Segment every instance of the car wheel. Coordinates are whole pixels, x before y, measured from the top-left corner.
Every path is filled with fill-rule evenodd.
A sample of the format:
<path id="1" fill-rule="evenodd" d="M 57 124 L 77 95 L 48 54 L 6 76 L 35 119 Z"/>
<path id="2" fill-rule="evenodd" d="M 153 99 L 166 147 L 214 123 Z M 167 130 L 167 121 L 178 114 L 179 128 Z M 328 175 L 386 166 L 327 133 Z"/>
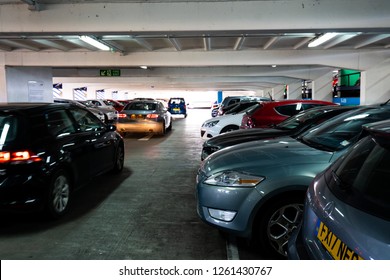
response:
<path id="1" fill-rule="evenodd" d="M 238 130 L 239 128 L 239 127 L 234 125 L 231 125 L 224 127 L 221 131 L 220 133 L 223 133 L 231 131 Z"/>
<path id="2" fill-rule="evenodd" d="M 63 170 L 58 170 L 60 171 L 55 172 L 50 181 L 48 197 L 46 206 L 49 216 L 53 218 L 58 218 L 64 215 L 68 211 L 70 201 L 71 185 L 69 176 L 67 172 Z"/>
<path id="3" fill-rule="evenodd" d="M 124 164 L 124 159 L 125 155 L 124 153 L 124 149 L 122 145 L 119 145 L 116 152 L 115 161 L 113 171 L 115 173 L 119 173 L 123 170 Z"/>
<path id="4" fill-rule="evenodd" d="M 166 133 L 165 122 L 166 121 L 162 122 L 161 129 L 161 135 L 165 135 Z"/>
<path id="5" fill-rule="evenodd" d="M 297 228 L 302 219 L 304 202 L 304 195 L 301 196 L 297 195 L 292 195 L 294 196 L 280 198 L 272 202 L 264 212 L 262 209 L 258 220 L 257 218 L 254 234 L 255 242 L 259 249 L 268 256 L 280 259 L 287 257 L 287 244 L 293 230 Z"/>

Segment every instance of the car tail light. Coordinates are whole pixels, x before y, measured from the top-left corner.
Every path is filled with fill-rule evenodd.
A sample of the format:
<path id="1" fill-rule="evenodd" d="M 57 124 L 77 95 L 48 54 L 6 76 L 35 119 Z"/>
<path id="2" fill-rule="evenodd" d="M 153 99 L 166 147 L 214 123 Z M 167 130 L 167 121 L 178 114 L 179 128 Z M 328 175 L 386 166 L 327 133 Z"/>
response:
<path id="1" fill-rule="evenodd" d="M 157 114 L 148 114 L 147 113 L 146 118 L 152 119 L 156 119 L 160 116 Z"/>
<path id="2" fill-rule="evenodd" d="M 247 120 L 247 124 L 248 128 L 253 128 L 255 125 L 254 120 L 250 117 L 248 117 Z"/>
<path id="3" fill-rule="evenodd" d="M 17 162 L 35 162 L 42 161 L 42 158 L 28 151 L 21 151 L 11 152 L 4 151 L 0 152 L 0 163 Z"/>
<path id="4" fill-rule="evenodd" d="M 121 113 L 119 113 L 118 116 L 118 118 L 126 118 L 127 116 L 127 114 Z"/>

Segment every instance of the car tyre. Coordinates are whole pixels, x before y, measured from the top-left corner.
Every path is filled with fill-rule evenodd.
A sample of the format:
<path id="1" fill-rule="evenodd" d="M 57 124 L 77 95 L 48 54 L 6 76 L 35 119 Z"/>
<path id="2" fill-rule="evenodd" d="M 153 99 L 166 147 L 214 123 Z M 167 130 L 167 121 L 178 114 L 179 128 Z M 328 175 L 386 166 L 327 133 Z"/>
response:
<path id="1" fill-rule="evenodd" d="M 165 135 L 166 133 L 165 122 L 166 121 L 162 122 L 161 129 L 161 135 Z"/>
<path id="2" fill-rule="evenodd" d="M 121 145 L 119 145 L 116 152 L 115 160 L 114 164 L 113 173 L 119 173 L 123 170 L 124 164 L 124 159 L 125 155 L 123 146 Z"/>
<path id="3" fill-rule="evenodd" d="M 49 185 L 48 194 L 46 206 L 47 214 L 52 218 L 59 218 L 63 216 L 68 210 L 70 204 L 71 192 L 71 182 L 70 178 L 68 174 L 65 170 L 58 170 L 52 175 Z"/>
<path id="4" fill-rule="evenodd" d="M 287 246 L 288 240 L 291 236 L 293 230 L 297 228 L 302 219 L 304 202 L 304 195 L 290 195 L 274 200 L 270 203 L 268 205 L 267 209 L 261 209 L 258 218 L 255 222 L 254 235 L 254 242 L 257 248 L 267 256 L 277 259 L 285 259 L 287 256 Z"/>
<path id="5" fill-rule="evenodd" d="M 168 126 L 167 131 L 171 131 L 172 129 L 172 118 L 170 121 L 169 128 Z"/>

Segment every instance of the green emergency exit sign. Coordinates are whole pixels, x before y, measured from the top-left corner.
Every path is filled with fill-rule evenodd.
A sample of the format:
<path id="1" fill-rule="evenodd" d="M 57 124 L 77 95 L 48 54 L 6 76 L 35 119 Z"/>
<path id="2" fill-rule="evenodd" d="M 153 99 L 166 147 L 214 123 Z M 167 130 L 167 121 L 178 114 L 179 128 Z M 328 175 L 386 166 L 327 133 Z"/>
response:
<path id="1" fill-rule="evenodd" d="M 100 76 L 114 77 L 118 77 L 121 76 L 121 71 L 118 69 L 101 69 L 100 72 Z"/>

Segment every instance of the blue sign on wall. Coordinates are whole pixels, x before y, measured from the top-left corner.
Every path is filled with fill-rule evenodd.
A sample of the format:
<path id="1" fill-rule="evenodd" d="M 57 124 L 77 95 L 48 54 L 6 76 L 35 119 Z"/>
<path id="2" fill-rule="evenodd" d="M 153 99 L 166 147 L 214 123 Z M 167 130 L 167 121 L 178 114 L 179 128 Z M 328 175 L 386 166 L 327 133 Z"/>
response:
<path id="1" fill-rule="evenodd" d="M 350 97 L 346 98 L 340 97 L 342 98 L 333 98 L 333 102 L 339 104 L 343 106 L 356 105 L 360 105 L 360 98 L 358 97 Z"/>

